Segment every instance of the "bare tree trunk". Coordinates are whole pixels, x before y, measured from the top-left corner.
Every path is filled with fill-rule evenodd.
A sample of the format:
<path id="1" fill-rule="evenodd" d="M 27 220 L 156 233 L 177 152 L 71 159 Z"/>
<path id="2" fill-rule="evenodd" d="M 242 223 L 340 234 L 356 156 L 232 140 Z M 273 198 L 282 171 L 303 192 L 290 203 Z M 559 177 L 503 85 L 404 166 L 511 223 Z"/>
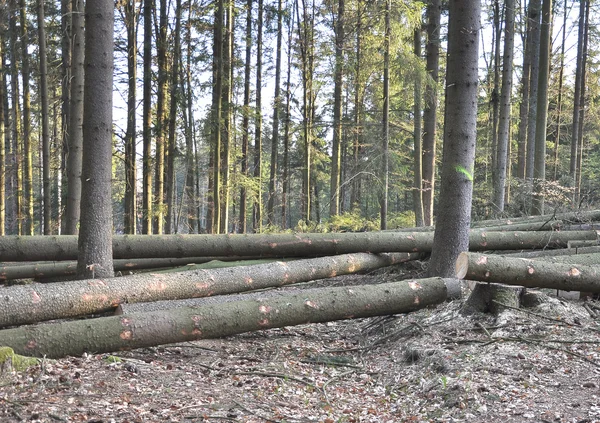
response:
<path id="1" fill-rule="evenodd" d="M 499 2 L 499 0 L 494 0 L 493 7 L 493 34 L 494 44 L 492 52 L 493 58 L 493 83 L 490 101 L 492 108 L 492 143 L 491 147 L 492 157 L 492 169 L 496 169 L 498 133 L 499 111 L 500 95 L 499 91 L 500 77 L 500 57 L 501 35 L 501 18 L 502 14 Z"/>
<path id="2" fill-rule="evenodd" d="M 43 231 L 44 235 L 51 235 L 51 207 L 50 176 L 50 145 L 49 122 L 48 88 L 47 77 L 47 61 L 46 40 L 45 23 L 44 0 L 38 0 L 37 5 L 38 11 L 37 15 L 39 47 L 40 67 L 40 97 L 42 113 L 42 130 L 43 182 Z M 0 181 L 2 185 L 4 181 Z"/>
<path id="3" fill-rule="evenodd" d="M 58 229 L 58 233 L 63 233 L 66 226 L 66 219 L 62 216 L 66 202 L 68 178 L 65 165 L 69 142 L 70 125 L 71 66 L 72 68 L 71 56 L 72 4 L 72 0 L 61 0 L 61 31 L 62 35 L 61 40 L 61 139 L 59 151 L 61 164 L 57 179 L 56 186 L 57 190 L 56 197 L 56 217 Z"/>
<path id="4" fill-rule="evenodd" d="M 528 187 L 533 190 L 534 167 L 535 159 L 535 138 L 537 130 L 537 115 L 538 101 L 539 77 L 540 37 L 541 32 L 540 28 L 541 0 L 530 0 L 528 11 L 528 23 L 530 26 L 531 45 L 530 54 L 531 58 L 528 119 L 526 149 L 526 171 L 525 175 Z M 529 204 L 526 209 L 530 209 Z"/>
<path id="5" fill-rule="evenodd" d="M 230 146 L 233 142 L 232 125 L 232 101 L 233 79 L 232 73 L 233 67 L 234 44 L 233 43 L 234 32 L 233 28 L 234 22 L 233 0 L 227 0 L 222 52 L 223 71 L 222 82 L 222 98 L 221 103 L 222 107 L 221 128 L 221 149 L 219 157 L 221 162 L 220 166 L 221 172 L 221 204 L 219 233 L 228 233 L 230 189 L 230 179 L 229 175 L 230 169 Z"/>
<path id="6" fill-rule="evenodd" d="M 0 236 L 6 236 L 6 176 L 7 172 L 6 159 L 6 148 L 5 115 L 5 87 L 6 89 L 4 74 L 5 76 L 4 59 L 4 39 L 3 35 L 0 35 Z"/>
<path id="7" fill-rule="evenodd" d="M 586 0 L 580 0 L 578 35 L 576 63 L 574 93 L 573 119 L 572 120 L 570 166 L 570 175 L 573 182 L 574 187 L 576 182 L 577 161 L 579 133 L 580 108 L 580 104 L 582 81 L 583 57 L 584 34 L 585 24 L 585 20 Z"/>
<path id="8" fill-rule="evenodd" d="M 175 198 L 175 156 L 177 148 L 176 141 L 177 114 L 179 99 L 179 67 L 181 52 L 181 17 L 182 11 L 181 0 L 177 0 L 175 12 L 175 22 L 173 56 L 171 68 L 170 102 L 168 124 L 168 159 L 166 177 L 166 212 L 165 234 L 177 233 L 178 229 L 175 225 L 175 207 L 176 203 Z"/>
<path id="9" fill-rule="evenodd" d="M 527 16 L 525 26 L 525 35 L 523 42 L 525 45 L 524 49 L 522 70 L 521 77 L 521 100 L 519 112 L 518 141 L 518 152 L 517 177 L 523 180 L 526 178 L 526 167 L 528 123 L 530 81 L 531 75 L 531 52 L 533 40 L 530 21 Z M 530 7 L 534 0 L 529 0 Z"/>
<path id="10" fill-rule="evenodd" d="M 251 60 L 252 38 L 252 4 L 253 0 L 247 0 L 246 11 L 245 55 L 244 85 L 243 116 L 242 126 L 241 167 L 241 173 L 243 177 L 248 177 L 248 157 L 249 135 L 250 99 L 250 82 Z M 242 184 L 240 191 L 240 213 L 239 218 L 240 222 L 239 233 L 247 233 L 247 189 L 245 184 Z"/>
<path id="11" fill-rule="evenodd" d="M 152 14 L 153 4 L 152 0 L 144 0 L 144 25 L 143 74 L 143 177 L 143 211 L 142 234 L 152 234 L 153 197 L 152 188 L 152 159 L 151 155 L 152 137 L 151 129 L 152 129 L 152 43 Z"/>
<path id="12" fill-rule="evenodd" d="M 333 127 L 332 152 L 330 183 L 330 201 L 329 208 L 330 216 L 339 215 L 340 195 L 341 167 L 342 121 L 342 90 L 344 71 L 344 45 L 345 41 L 344 26 L 344 18 L 345 0 L 338 0 L 337 9 L 337 19 L 334 23 L 335 41 L 335 59 L 334 82 Z"/>
<path id="13" fill-rule="evenodd" d="M 459 254 L 469 248 L 468 229 L 470 225 L 471 204 L 473 184 L 474 161 L 476 142 L 478 71 L 478 62 L 480 1 L 457 0 L 450 3 L 448 41 L 448 58 L 446 82 L 446 95 L 444 133 L 444 145 L 439 209 L 441 212 L 437 221 L 429 270 L 429 275 L 453 276 L 455 272 L 454 264 Z"/>
<path id="14" fill-rule="evenodd" d="M 275 209 L 277 194 L 278 160 L 279 138 L 280 140 L 279 131 L 281 117 L 280 116 L 282 107 L 281 90 L 281 74 L 282 52 L 283 22 L 283 9 L 282 0 L 278 0 L 277 13 L 277 30 L 275 76 L 275 88 L 273 104 L 272 136 L 271 147 L 271 155 L 268 202 L 267 207 L 267 215 L 269 225 L 275 225 Z"/>
<path id="15" fill-rule="evenodd" d="M 287 228 L 288 210 L 287 206 L 289 189 L 289 180 L 290 176 L 289 167 L 290 125 L 291 127 L 291 83 L 292 53 L 292 35 L 294 31 L 294 15 L 292 14 L 288 29 L 288 47 L 287 54 L 288 58 L 287 67 L 286 94 L 285 119 L 285 124 L 283 144 L 283 150 L 282 195 L 281 208 L 282 230 Z M 297 6 L 297 0 L 295 0 L 296 4 Z"/>
<path id="16" fill-rule="evenodd" d="M 258 0 L 258 11 L 256 53 L 257 60 L 256 69 L 256 99 L 255 122 L 254 166 L 254 174 L 255 182 L 258 188 L 255 194 L 253 210 L 253 232 L 261 232 L 262 228 L 262 129 L 262 60 L 263 38 L 263 15 L 264 11 L 263 4 L 263 0 Z"/>
<path id="17" fill-rule="evenodd" d="M 513 55 L 514 41 L 514 0 L 506 0 L 505 4 L 504 45 L 502 71 L 502 83 L 500 97 L 499 124 L 498 129 L 496 160 L 494 168 L 494 196 L 493 201 L 497 211 L 501 213 L 504 209 L 506 191 L 505 187 L 506 185 L 508 162 L 508 155 L 510 132 L 512 90 Z"/>
<path id="18" fill-rule="evenodd" d="M 390 22 L 391 4 L 391 0 L 385 0 L 385 23 L 384 46 L 383 81 L 383 107 L 382 130 L 382 152 L 383 162 L 381 179 L 383 182 L 380 197 L 380 228 L 383 230 L 387 229 L 388 199 L 389 181 L 389 81 L 390 51 L 390 43 L 391 27 Z"/>
<path id="19" fill-rule="evenodd" d="M 137 43 L 137 31 L 139 12 L 135 1 L 129 0 L 124 4 L 125 12 L 125 19 L 127 31 L 127 57 L 128 79 L 127 110 L 127 124 L 125 140 L 125 184 L 124 207 L 124 230 L 126 234 L 135 234 L 137 223 L 137 168 L 136 163 L 137 159 L 136 152 L 136 120 L 137 98 L 136 90 L 137 84 L 137 56 L 138 52 Z"/>
<path id="20" fill-rule="evenodd" d="M 112 233 L 113 229 L 112 208 L 112 126 L 113 62 L 114 2 L 110 0 L 97 0 L 87 2 L 85 9 L 85 61 L 83 139 L 81 225 L 78 246 L 78 262 L 77 275 L 81 278 L 93 276 L 105 278 L 114 277 L 112 257 Z"/>
<path id="21" fill-rule="evenodd" d="M 581 184 L 582 166 L 584 146 L 584 130 L 586 94 L 586 76 L 588 49 L 589 27 L 589 1 L 586 0 L 586 7 L 584 29 L 583 52 L 581 66 L 581 82 L 579 104 L 578 111 L 579 109 L 579 125 L 577 145 L 577 159 L 575 183 L 575 199 L 574 204 L 580 204 Z"/>
<path id="22" fill-rule="evenodd" d="M 543 182 L 545 181 L 546 153 L 546 141 L 548 106 L 548 87 L 550 60 L 551 39 L 552 9 L 552 0 L 544 0 L 542 10 L 542 20 L 540 40 L 540 51 L 538 89 L 535 144 L 534 178 L 537 186 L 534 193 L 532 203 L 532 213 L 536 215 L 540 215 L 544 213 L 544 193 Z"/>
<path id="23" fill-rule="evenodd" d="M 440 40 L 441 0 L 429 0 L 427 7 L 427 22 L 426 69 L 431 78 L 431 84 L 427 84 L 425 95 L 425 106 L 423 116 L 424 133 L 423 138 L 423 193 L 424 225 L 428 226 L 433 224 L 433 216 L 435 177 L 436 140 L 437 112 L 439 60 Z"/>
<path id="24" fill-rule="evenodd" d="M 354 78 L 354 129 L 353 152 L 353 179 L 350 202 L 353 209 L 360 208 L 361 198 L 361 190 L 360 159 L 362 139 L 362 114 L 363 108 L 361 94 L 363 90 L 362 79 L 362 30 L 363 26 L 362 21 L 362 15 L 364 12 L 364 8 L 362 0 L 357 0 L 356 42 L 355 53 L 356 57 L 355 61 Z"/>
<path id="25" fill-rule="evenodd" d="M 417 227 L 424 226 L 424 214 L 422 194 L 422 145 L 421 143 L 422 133 L 421 106 L 422 84 L 419 68 L 415 74 L 414 101 L 414 126 L 413 143 L 414 147 L 413 168 L 413 186 L 412 190 L 413 196 L 413 206 L 415 214 L 415 223 Z M 421 61 L 421 27 L 414 29 L 414 52 L 418 61 Z"/>
<path id="26" fill-rule="evenodd" d="M 184 120 L 185 124 L 186 154 L 186 175 L 185 190 L 187 202 L 188 233 L 198 233 L 200 220 L 196 216 L 198 208 L 198 198 L 196 190 L 196 185 L 198 178 L 198 168 L 195 164 L 195 147 L 193 131 L 194 125 L 194 120 L 192 102 L 192 78 L 191 74 L 192 70 L 191 64 L 192 58 L 192 27 L 193 11 L 192 2 L 188 3 L 188 15 L 186 40 L 187 46 L 186 71 L 185 84 L 186 82 L 186 95 L 183 96 L 186 106 L 183 110 L 186 115 Z"/>
<path id="27" fill-rule="evenodd" d="M 568 12 L 568 2 L 564 0 L 563 17 L 562 37 L 560 58 L 558 82 L 558 95 L 556 109 L 557 116 L 556 117 L 556 130 L 554 150 L 554 165 L 553 180 L 557 180 L 558 176 L 559 158 L 559 150 L 561 134 L 561 123 L 563 103 L 562 96 L 563 96 L 564 74 L 565 49 L 566 39 L 566 32 Z"/>
<path id="28" fill-rule="evenodd" d="M 33 159 L 31 125 L 30 82 L 29 51 L 28 53 L 29 41 L 29 37 L 27 25 L 27 10 L 25 0 L 20 0 L 20 28 L 22 67 L 23 95 L 23 112 L 22 116 L 23 122 L 23 187 L 24 199 L 23 204 L 25 211 L 24 221 L 25 225 L 24 235 L 34 235 L 34 207 L 33 184 Z"/>
<path id="29" fill-rule="evenodd" d="M 69 145 L 67 159 L 68 190 L 65 217 L 66 221 L 65 234 L 74 235 L 78 233 L 80 213 L 81 192 L 82 152 L 83 134 L 82 130 L 84 93 L 84 47 L 85 43 L 84 36 L 84 0 L 73 0 L 72 8 L 73 12 L 72 21 L 72 62 L 71 73 L 72 77 L 70 103 Z"/>

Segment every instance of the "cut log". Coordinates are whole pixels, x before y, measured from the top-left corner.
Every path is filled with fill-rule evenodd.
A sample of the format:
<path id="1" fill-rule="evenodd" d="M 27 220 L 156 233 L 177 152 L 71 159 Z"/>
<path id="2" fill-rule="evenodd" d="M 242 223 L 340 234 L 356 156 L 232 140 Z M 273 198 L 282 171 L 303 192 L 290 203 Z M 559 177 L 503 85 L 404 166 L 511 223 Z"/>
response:
<path id="1" fill-rule="evenodd" d="M 456 271 L 457 277 L 484 282 L 491 282 L 535 288 L 549 288 L 570 291 L 581 291 L 595 293 L 600 293 L 600 266 L 588 266 L 576 264 L 558 263 L 549 263 L 544 261 L 516 258 L 511 258 L 494 255 L 487 255 L 462 252 L 457 260 L 456 265 Z"/>
<path id="2" fill-rule="evenodd" d="M 245 256 L 289 258 L 294 257 L 313 257 L 360 252 L 380 253 L 387 252 L 430 252 L 433 242 L 433 233 L 370 232 L 366 233 L 286 234 L 182 235 L 129 235 L 113 237 L 113 253 L 115 259 L 220 256 Z M 541 232 L 494 232 L 478 231 L 470 235 L 470 249 L 474 251 L 511 249 L 558 248 L 565 247 L 568 241 L 577 240 L 597 240 L 597 231 Z M 10 236 L 0 237 L 0 256 L 3 261 L 49 261 L 74 260 L 77 256 L 77 236 Z"/>
<path id="3" fill-rule="evenodd" d="M 600 253 L 600 246 L 594 246 L 592 247 L 570 248 L 564 248 L 549 250 L 521 251 L 515 252 L 511 252 L 504 250 L 499 250 L 497 254 L 509 257 L 534 258 L 538 257 L 565 256 L 583 254 Z"/>
<path id="4" fill-rule="evenodd" d="M 103 280 L 95 279 L 47 284 L 36 284 L 13 286 L 0 288 L 0 327 L 24 324 L 55 319 L 81 316 L 114 310 L 122 302 L 143 302 L 201 297 L 222 294 L 234 293 L 279 286 L 370 270 L 413 259 L 419 255 L 414 253 L 376 255 L 364 253 L 358 253 L 332 257 L 272 263 L 252 266 L 181 272 L 177 273 L 146 273 Z"/>
<path id="5" fill-rule="evenodd" d="M 600 210 L 592 210 L 590 211 L 583 211 L 559 213 L 548 215 L 529 216 L 517 218 L 513 218 L 490 220 L 476 221 L 472 223 L 471 228 L 502 225 L 511 225 L 524 223 L 543 222 L 554 220 L 561 220 L 565 222 L 576 223 L 586 223 L 600 220 Z"/>
<path id="6" fill-rule="evenodd" d="M 39 262 L 24 264 L 5 265 L 0 267 L 0 281 L 34 278 L 38 279 L 51 278 L 62 276 L 70 276 L 75 275 L 77 266 L 77 261 L 61 261 L 57 262 Z M 239 257 L 183 257 L 185 258 L 142 259 L 128 260 L 122 259 L 118 260 L 114 260 L 114 271 L 120 272 L 149 269 L 155 269 L 206 263 L 217 260 L 220 261 L 238 261 Z"/>
<path id="7" fill-rule="evenodd" d="M 319 292 L 318 290 L 327 287 L 335 287 L 340 281 L 332 278 L 319 281 L 319 288 L 306 288 L 297 284 L 290 286 L 238 294 L 222 295 L 217 295 L 208 297 L 169 301 L 162 301 L 138 303 L 123 303 L 119 305 L 115 311 L 115 315 L 129 314 L 140 312 L 146 312 L 187 307 L 201 307 L 209 304 L 213 304 L 254 299 L 263 299 L 301 293 L 308 295 L 312 295 Z M 462 296 L 458 285 L 456 292 L 448 292 L 448 300 L 457 299 Z M 331 285 L 322 287 L 322 283 L 331 281 Z M 382 282 L 377 282 L 370 285 L 376 285 Z M 359 285 L 361 283 L 356 283 L 351 286 Z M 363 281 L 360 281 L 364 284 L 369 284 Z"/>
<path id="8" fill-rule="evenodd" d="M 16 353 L 30 356 L 58 358 L 69 355 L 78 356 L 86 352 L 100 353 L 202 339 L 223 337 L 246 332 L 295 325 L 345 319 L 405 313 L 445 301 L 449 291 L 457 291 L 460 282 L 453 279 L 430 278 L 374 285 L 322 289 L 310 295 L 303 293 L 261 300 L 239 301 L 196 308 L 182 308 L 178 309 L 39 325 L 0 330 L 0 345 L 11 347 Z"/>

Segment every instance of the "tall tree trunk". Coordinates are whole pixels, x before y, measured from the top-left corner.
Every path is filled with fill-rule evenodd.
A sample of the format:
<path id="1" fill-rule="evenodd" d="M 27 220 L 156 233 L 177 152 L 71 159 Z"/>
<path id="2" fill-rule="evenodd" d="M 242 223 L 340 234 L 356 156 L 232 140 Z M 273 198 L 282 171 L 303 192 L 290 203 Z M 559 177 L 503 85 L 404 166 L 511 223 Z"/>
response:
<path id="1" fill-rule="evenodd" d="M 167 37 L 168 15 L 168 4 L 167 0 L 160 0 L 160 10 L 159 25 L 156 31 L 158 85 L 156 110 L 155 159 L 155 201 L 156 211 L 154 214 L 153 230 L 155 234 L 162 234 L 164 230 L 165 218 L 165 160 L 167 148 L 167 112 L 166 108 L 167 104 L 168 77 L 167 66 Z"/>
<path id="2" fill-rule="evenodd" d="M 269 194 L 267 207 L 268 225 L 275 225 L 275 208 L 277 193 L 277 186 L 276 182 L 278 174 L 278 156 L 279 142 L 280 112 L 282 107 L 281 90 L 281 73 L 282 51 L 283 21 L 283 9 L 282 0 L 278 0 L 277 17 L 277 30 L 276 53 L 275 86 L 273 110 L 270 171 L 269 186 Z"/>
<path id="3" fill-rule="evenodd" d="M 535 153 L 535 140 L 537 124 L 538 94 L 539 83 L 540 43 L 541 29 L 540 31 L 541 0 L 530 0 L 528 11 L 529 36 L 531 37 L 531 48 L 529 52 L 531 59 L 529 91 L 529 106 L 527 122 L 526 158 L 525 175 L 529 189 L 533 188 Z"/>
<path id="4" fill-rule="evenodd" d="M 81 192 L 82 152 L 83 134 L 82 130 L 84 93 L 84 15 L 84 0 L 73 0 L 72 8 L 73 12 L 72 21 L 72 62 L 71 73 L 72 77 L 70 103 L 69 145 L 67 159 L 68 189 L 65 217 L 66 221 L 65 234 L 73 235 L 78 233 L 80 213 Z"/>
<path id="5" fill-rule="evenodd" d="M 152 234 L 153 197 L 152 186 L 152 159 L 151 155 L 152 137 L 151 129 L 152 127 L 152 14 L 153 4 L 152 0 L 144 0 L 143 12 L 144 25 L 143 72 L 143 143 L 143 211 L 142 234 Z"/>
<path id="6" fill-rule="evenodd" d="M 222 133 L 221 129 L 222 121 L 222 106 L 223 72 L 224 68 L 223 59 L 224 8 L 224 0 L 218 0 L 214 15 L 213 66 L 213 84 L 211 118 L 211 130 L 212 190 L 212 204 L 210 217 L 207 227 L 210 226 L 211 233 L 219 233 L 220 230 L 222 193 L 221 178 L 222 173 L 220 156 L 222 147 Z"/>
<path id="7" fill-rule="evenodd" d="M 356 59 L 354 73 L 354 129 L 353 152 L 353 179 L 350 203 L 353 209 L 359 208 L 361 200 L 361 190 L 360 159 L 362 139 L 362 113 L 363 107 L 361 93 L 363 89 L 362 82 L 362 35 L 363 23 L 362 25 L 363 4 L 363 0 L 357 0 L 356 9 L 357 7 L 356 36 L 356 46 L 355 51 Z"/>
<path id="8" fill-rule="evenodd" d="M 513 54 L 514 40 L 514 0 L 505 0 L 504 48 L 503 54 L 502 75 L 502 81 L 500 99 L 499 121 L 497 142 L 496 163 L 494 169 L 494 193 L 493 202 L 498 212 L 503 213 L 506 193 L 505 190 L 508 162 L 508 154 L 510 134 L 511 101 L 512 93 Z"/>
<path id="9" fill-rule="evenodd" d="M 20 30 L 22 65 L 23 97 L 23 112 L 22 116 L 23 122 L 23 187 L 24 198 L 23 205 L 25 210 L 24 223 L 25 223 L 24 234 L 29 235 L 34 235 L 34 207 L 33 184 L 33 156 L 31 126 L 30 81 L 30 77 L 29 54 L 28 50 L 29 44 L 29 37 L 27 21 L 27 10 L 25 0 L 20 0 Z"/>
<path id="10" fill-rule="evenodd" d="M 227 3 L 222 51 L 223 55 L 222 62 L 223 60 L 222 98 L 221 139 L 220 165 L 221 171 L 221 204 L 219 233 L 228 233 L 230 189 L 230 179 L 229 175 L 230 169 L 230 147 L 233 142 L 232 129 L 232 111 L 233 79 L 234 31 L 234 18 L 233 0 L 228 0 Z"/>
<path id="11" fill-rule="evenodd" d="M 294 14 L 292 13 L 288 29 L 288 44 L 287 55 L 288 59 L 287 64 L 286 93 L 285 122 L 283 144 L 283 157 L 282 164 L 283 168 L 282 177 L 282 194 L 281 207 L 282 229 L 286 229 L 288 217 L 287 207 L 289 188 L 289 156 L 291 116 L 291 94 L 292 42 L 292 36 L 294 29 Z M 297 6 L 297 0 L 294 0 L 294 1 Z"/>
<path id="12" fill-rule="evenodd" d="M 22 127 L 21 110 L 19 98 L 20 94 L 19 83 L 19 71 L 17 54 L 18 52 L 17 16 L 16 18 L 17 8 L 16 0 L 10 0 L 9 5 L 10 10 L 9 25 L 11 73 L 12 115 L 12 148 L 13 154 L 11 159 L 13 164 L 12 169 L 14 184 L 11 191 L 15 192 L 14 197 L 15 220 L 14 229 L 9 232 L 13 233 L 22 234 L 23 214 L 23 187 L 22 164 L 23 159 L 22 136 Z"/>
<path id="13" fill-rule="evenodd" d="M 383 107 L 382 130 L 382 152 L 383 162 L 381 179 L 382 181 L 382 187 L 380 197 L 380 228 L 383 230 L 387 229 L 388 198 L 389 180 L 389 85 L 390 45 L 391 26 L 390 24 L 391 0 L 386 0 L 385 5 L 385 23 L 384 46 L 383 81 Z"/>
<path id="14" fill-rule="evenodd" d="M 177 233 L 178 229 L 175 225 L 175 177 L 176 173 L 175 168 L 176 138 L 177 114 L 179 99 L 179 67 L 181 52 L 181 17 L 182 11 L 181 0 L 177 0 L 175 12 L 175 21 L 173 56 L 171 70 L 170 103 L 169 109 L 168 128 L 168 160 L 166 176 L 166 206 L 167 212 L 165 226 L 165 233 L 169 234 L 173 233 Z"/>
<path id="15" fill-rule="evenodd" d="M 583 57 L 584 34 L 585 20 L 586 0 L 580 0 L 577 49 L 575 76 L 574 95 L 574 103 L 573 110 L 571 146 L 570 163 L 569 173 L 575 188 L 576 182 L 577 160 L 578 149 L 580 110 L 580 104 L 582 81 Z"/>
<path id="16" fill-rule="evenodd" d="M 192 27 L 193 11 L 192 2 L 188 2 L 188 15 L 186 39 L 187 48 L 186 67 L 186 76 L 185 80 L 186 86 L 186 94 L 184 100 L 186 106 L 183 110 L 186 115 L 184 119 L 185 123 L 186 155 L 186 175 L 185 190 L 187 202 L 188 233 L 198 233 L 199 219 L 196 218 L 198 208 L 197 195 L 195 188 L 198 176 L 197 171 L 198 167 L 195 164 L 194 126 L 194 121 L 192 99 L 193 99 L 192 92 Z"/>
<path id="17" fill-rule="evenodd" d="M 60 151 L 61 164 L 56 184 L 57 190 L 56 197 L 57 201 L 56 208 L 57 212 L 56 216 L 58 229 L 59 233 L 64 233 L 66 226 L 66 220 L 62 215 L 67 201 L 66 199 L 68 179 L 67 170 L 65 165 L 68 150 L 70 129 L 70 103 L 71 81 L 71 45 L 72 39 L 71 35 L 72 23 L 72 0 L 61 0 L 61 31 L 62 35 L 61 40 L 61 139 L 59 151 Z"/>
<path id="18" fill-rule="evenodd" d="M 137 31 L 139 11 L 135 1 L 129 0 L 125 4 L 125 21 L 127 32 L 127 58 L 128 80 L 127 109 L 127 125 L 125 139 L 125 184 L 124 207 L 124 230 L 126 234 L 135 234 L 137 223 L 137 176 L 136 153 L 136 120 L 137 98 L 136 90 L 137 84 Z"/>
<path id="19" fill-rule="evenodd" d="M 493 11 L 493 37 L 494 41 L 492 54 L 493 58 L 493 83 L 490 101 L 492 108 L 492 142 L 491 146 L 492 160 L 492 169 L 496 169 L 498 133 L 499 112 L 500 100 L 500 55 L 502 19 L 501 18 L 502 14 L 500 6 L 499 0 L 494 0 Z"/>
<path id="20" fill-rule="evenodd" d="M 574 204 L 579 204 L 580 200 L 583 153 L 584 149 L 584 130 L 586 94 L 586 76 L 588 49 L 589 27 L 589 0 L 586 0 L 586 6 L 584 26 L 582 59 L 581 66 L 581 81 L 579 103 L 579 121 L 578 119 L 579 126 L 577 144 L 577 159 L 575 183 L 575 192 L 574 190 L 575 199 Z"/>
<path id="21" fill-rule="evenodd" d="M 540 215 L 544 213 L 544 193 L 543 182 L 545 181 L 546 149 L 547 118 L 548 112 L 548 86 L 550 62 L 551 36 L 552 12 L 552 0 L 544 0 L 542 10 L 542 20 L 540 40 L 539 74 L 536 124 L 535 145 L 534 177 L 537 187 L 534 193 L 532 203 L 532 214 Z"/>
<path id="22" fill-rule="evenodd" d="M 423 116 L 423 193 L 424 225 L 429 227 L 433 222 L 433 215 L 435 179 L 436 138 L 437 115 L 440 38 L 441 0 L 429 0 L 427 7 L 427 25 L 426 66 L 427 72 L 431 78 L 431 83 L 426 86 L 425 97 L 425 106 Z"/>
<path id="23" fill-rule="evenodd" d="M 344 44 L 345 40 L 344 27 L 344 19 L 345 0 L 338 0 L 337 13 L 337 19 L 335 22 L 335 59 L 334 82 L 333 127 L 332 152 L 330 183 L 330 217 L 339 214 L 340 198 L 341 165 L 342 123 L 342 94 L 344 70 Z"/>
<path id="24" fill-rule="evenodd" d="M 40 95 L 42 114 L 42 130 L 43 182 L 43 232 L 46 236 L 51 234 L 51 212 L 50 171 L 50 145 L 49 122 L 48 88 L 47 77 L 47 61 L 46 38 L 45 23 L 44 0 L 37 0 L 37 7 L 38 36 L 39 44 L 40 76 Z"/>
<path id="25" fill-rule="evenodd" d="M 429 275 L 455 275 L 454 265 L 459 254 L 469 249 L 469 241 L 468 230 L 470 223 L 472 191 L 473 187 L 473 171 L 476 142 L 478 79 L 478 61 L 480 5 L 480 0 L 457 0 L 449 3 L 448 56 L 446 82 L 446 96 L 444 130 L 444 141 L 439 210 L 443 211 L 437 221 L 429 270 Z"/>
<path id="26" fill-rule="evenodd" d="M 254 164 L 254 176 L 257 187 L 257 191 L 255 195 L 253 210 L 253 232 L 261 232 L 262 228 L 262 66 L 263 32 L 263 0 L 258 0 L 258 11 L 256 53 L 257 58 L 256 71 L 256 99 L 255 122 Z"/>
<path id="27" fill-rule="evenodd" d="M 419 67 L 415 73 L 414 100 L 414 126 L 413 143 L 414 147 L 413 168 L 413 186 L 412 190 L 413 196 L 413 207 L 415 214 L 415 222 L 416 226 L 424 226 L 424 214 L 422 196 L 422 148 L 421 139 L 422 131 L 421 108 L 422 84 L 420 70 Z M 416 57 L 419 62 L 421 61 L 421 28 L 419 27 L 414 30 L 414 52 Z"/>
<path id="28" fill-rule="evenodd" d="M 244 82 L 244 96 L 242 113 L 243 115 L 242 127 L 241 166 L 241 173 L 243 178 L 248 176 L 248 161 L 249 131 L 250 109 L 250 85 L 251 65 L 252 33 L 252 6 L 253 0 L 247 0 L 246 11 L 245 55 Z M 240 191 L 240 198 L 239 233 L 247 233 L 247 189 L 246 184 L 242 184 Z"/>
<path id="29" fill-rule="evenodd" d="M 2 33 L 0 36 L 0 236 L 6 236 L 6 176 L 7 172 L 6 159 L 6 136 L 5 129 L 6 125 L 5 112 L 5 103 L 6 93 L 4 59 L 4 37 Z"/>
<path id="30" fill-rule="evenodd" d="M 562 96 L 563 98 L 564 72 L 565 51 L 566 39 L 566 31 L 568 16 L 568 0 L 563 0 L 563 18 L 562 37 L 560 58 L 558 82 L 558 95 L 556 109 L 557 116 L 556 117 L 556 129 L 554 151 L 554 163 L 553 180 L 557 180 L 558 176 L 559 158 L 559 151 L 561 132 L 561 123 L 563 103 Z"/>
<path id="31" fill-rule="evenodd" d="M 112 257 L 112 233 L 113 229 L 112 208 L 112 124 L 113 66 L 114 2 L 110 0 L 87 1 L 85 8 L 85 62 L 83 140 L 83 157 L 81 215 L 81 225 L 78 243 L 78 260 L 77 277 L 82 278 L 98 277 L 109 278 L 114 277 Z"/>

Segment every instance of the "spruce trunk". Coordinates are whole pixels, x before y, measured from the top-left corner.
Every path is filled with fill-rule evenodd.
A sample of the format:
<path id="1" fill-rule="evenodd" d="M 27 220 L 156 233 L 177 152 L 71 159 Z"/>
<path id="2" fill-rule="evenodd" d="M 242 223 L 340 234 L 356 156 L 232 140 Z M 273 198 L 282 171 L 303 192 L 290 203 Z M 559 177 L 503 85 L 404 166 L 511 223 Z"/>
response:
<path id="1" fill-rule="evenodd" d="M 0 290 L 4 304 L 0 311 L 0 327 L 24 324 L 53 319 L 81 316 L 114 310 L 122 302 L 145 302 L 203 297 L 214 295 L 234 293 L 285 285 L 375 269 L 410 259 L 410 255 L 389 255 L 355 254 L 290 262 L 278 262 L 252 266 L 171 273 L 148 273 L 105 280 L 93 279 L 52 284 L 39 284 L 12 286 Z"/>
<path id="2" fill-rule="evenodd" d="M 522 286 L 532 288 L 547 288 L 571 291 L 581 291 L 593 293 L 600 293 L 600 266 L 589 266 L 577 264 L 559 263 L 551 263 L 543 261 L 488 255 L 477 254 L 462 252 L 457 260 L 456 265 L 456 271 L 457 277 L 472 280 Z"/>
<path id="3" fill-rule="evenodd" d="M 345 319 L 405 313 L 445 301 L 449 292 L 456 292 L 459 283 L 452 279 L 432 278 L 421 280 L 412 280 L 382 284 L 322 289 L 308 296 L 303 293 L 260 300 L 239 301 L 196 308 L 183 308 L 172 310 L 133 314 L 10 329 L 0 331 L 0 345 L 11 346 L 17 354 L 56 358 L 68 355 L 79 356 L 85 352 L 100 353 L 202 339 L 223 337 L 241 333 L 272 328 Z"/>
<path id="4" fill-rule="evenodd" d="M 360 232 L 356 233 L 296 234 L 163 235 L 125 235 L 113 237 L 113 253 L 115 259 L 222 256 L 305 257 L 313 257 L 361 252 L 379 253 L 388 252 L 430 252 L 433 244 L 433 232 Z M 565 248 L 570 240 L 597 240 L 597 231 L 586 231 L 532 232 L 489 232 L 477 231 L 470 234 L 469 249 L 473 251 L 514 249 Z M 48 261 L 75 260 L 77 256 L 77 236 L 6 236 L 0 238 L 0 256 L 4 262 L 15 261 Z"/>

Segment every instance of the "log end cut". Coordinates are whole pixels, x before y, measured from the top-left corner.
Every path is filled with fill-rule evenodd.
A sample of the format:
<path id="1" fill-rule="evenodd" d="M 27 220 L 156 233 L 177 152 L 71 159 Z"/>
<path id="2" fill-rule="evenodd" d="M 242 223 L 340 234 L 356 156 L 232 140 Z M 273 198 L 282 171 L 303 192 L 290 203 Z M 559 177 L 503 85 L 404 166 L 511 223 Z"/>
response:
<path id="1" fill-rule="evenodd" d="M 469 258 L 467 253 L 462 251 L 456 261 L 455 268 L 456 277 L 460 279 L 463 279 L 466 275 L 468 270 Z"/>

